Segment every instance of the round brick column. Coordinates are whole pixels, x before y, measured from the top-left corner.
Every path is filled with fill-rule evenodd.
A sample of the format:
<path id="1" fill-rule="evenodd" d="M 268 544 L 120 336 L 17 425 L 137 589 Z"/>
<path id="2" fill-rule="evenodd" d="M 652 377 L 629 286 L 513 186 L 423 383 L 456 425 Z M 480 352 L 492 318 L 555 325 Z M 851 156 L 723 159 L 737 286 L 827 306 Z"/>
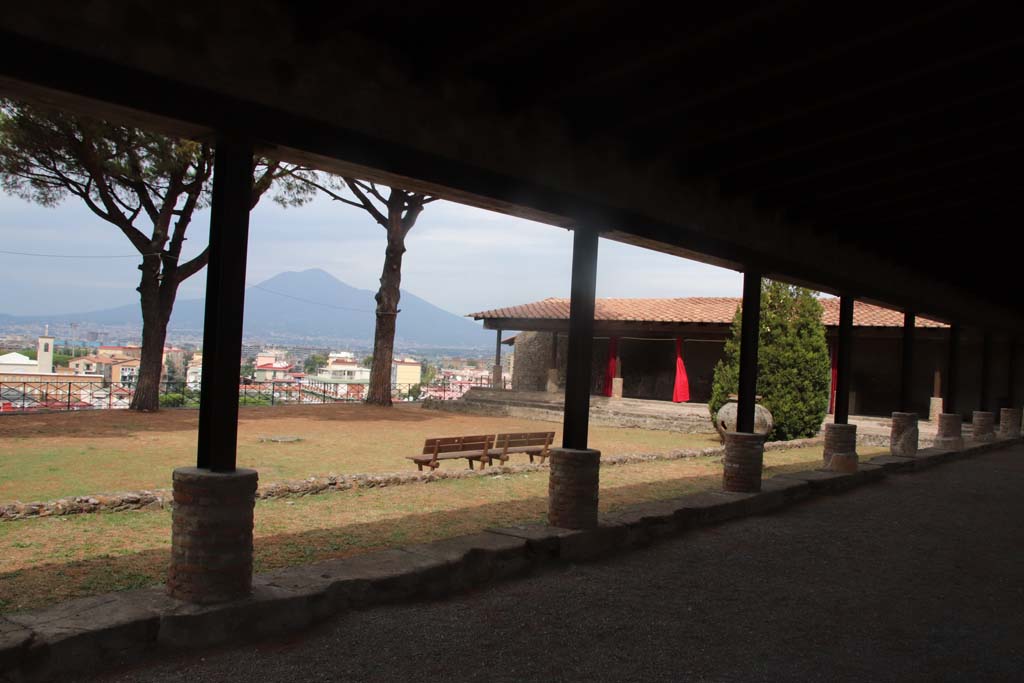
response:
<path id="1" fill-rule="evenodd" d="M 983 442 L 993 441 L 995 438 L 995 417 L 994 413 L 985 411 L 973 411 L 972 424 L 973 428 L 972 435 L 974 441 Z"/>
<path id="2" fill-rule="evenodd" d="M 915 456 L 918 450 L 919 434 L 917 413 L 894 412 L 892 416 L 890 442 L 890 451 L 892 455 L 898 456 L 911 457 Z"/>
<path id="3" fill-rule="evenodd" d="M 1019 438 L 1021 434 L 1022 410 L 1019 408 L 1002 408 L 1000 412 L 999 435 L 1002 438 Z"/>
<path id="4" fill-rule="evenodd" d="M 962 427 L 962 416 L 958 414 L 941 413 L 938 417 L 938 429 L 934 444 L 935 448 L 946 450 L 963 450 Z"/>
<path id="5" fill-rule="evenodd" d="M 840 424 L 826 423 L 825 428 L 825 433 L 823 459 L 826 468 L 839 472 L 857 472 L 859 458 L 856 449 L 856 425 L 850 424 Z"/>
<path id="6" fill-rule="evenodd" d="M 548 523 L 553 526 L 570 529 L 589 529 L 597 527 L 600 462 L 600 451 L 591 449 L 551 448 L 550 453 L 550 461 L 548 503 Z"/>
<path id="7" fill-rule="evenodd" d="M 737 432 L 725 432 L 725 453 L 723 461 L 723 491 L 753 493 L 761 490 L 765 434 Z"/>
<path id="8" fill-rule="evenodd" d="M 203 604 L 221 602 L 244 597 L 251 593 L 253 553 L 253 515 L 258 476 L 255 470 L 239 469 L 231 473 L 217 473 L 193 467 L 175 469 L 173 473 L 173 498 L 171 562 L 166 589 L 170 596 L 190 602 Z"/>

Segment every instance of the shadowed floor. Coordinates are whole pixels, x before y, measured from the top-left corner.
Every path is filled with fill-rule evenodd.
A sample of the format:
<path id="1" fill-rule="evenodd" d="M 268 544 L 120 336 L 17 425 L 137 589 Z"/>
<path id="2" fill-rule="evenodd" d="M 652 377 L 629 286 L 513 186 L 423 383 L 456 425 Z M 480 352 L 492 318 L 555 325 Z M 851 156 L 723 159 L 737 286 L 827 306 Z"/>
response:
<path id="1" fill-rule="evenodd" d="M 128 681 L 531 680 L 878 680 L 1018 680 L 1024 665 L 1024 524 L 1024 447 L 1015 447 L 860 488 L 849 494 L 817 499 L 776 515 L 748 519 L 692 533 L 651 548 L 600 563 L 566 567 L 454 599 L 353 612 L 293 641 L 190 655 L 110 675 L 100 680 Z"/>

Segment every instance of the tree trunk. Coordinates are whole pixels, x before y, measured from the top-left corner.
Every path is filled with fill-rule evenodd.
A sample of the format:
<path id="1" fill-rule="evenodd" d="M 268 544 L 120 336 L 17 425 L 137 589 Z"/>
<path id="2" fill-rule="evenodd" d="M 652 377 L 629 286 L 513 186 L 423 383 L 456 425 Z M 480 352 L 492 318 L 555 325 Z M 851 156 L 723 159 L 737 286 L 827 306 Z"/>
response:
<path id="1" fill-rule="evenodd" d="M 366 403 L 375 405 L 392 406 L 392 386 L 391 375 L 400 290 L 402 259 L 405 251 L 404 240 L 405 233 L 399 217 L 389 216 L 388 242 L 379 289 L 375 297 L 377 301 L 373 359 Z"/>
<path id="2" fill-rule="evenodd" d="M 144 263 L 140 268 L 143 272 L 142 281 L 139 288 L 143 320 L 141 358 L 135 389 L 130 406 L 131 410 L 146 411 L 158 411 L 160 406 L 159 402 L 163 363 L 163 352 L 165 344 L 168 323 L 176 291 L 167 292 L 161 291 L 161 285 L 157 275 L 159 268 L 154 269 L 151 264 Z M 164 286 L 177 289 L 168 281 Z"/>

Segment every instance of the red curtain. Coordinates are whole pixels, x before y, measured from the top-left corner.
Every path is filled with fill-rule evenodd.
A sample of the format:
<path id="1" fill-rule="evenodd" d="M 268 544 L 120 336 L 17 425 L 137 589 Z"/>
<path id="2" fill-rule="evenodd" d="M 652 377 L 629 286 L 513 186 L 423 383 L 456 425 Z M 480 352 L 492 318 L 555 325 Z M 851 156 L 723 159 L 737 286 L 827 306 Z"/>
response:
<path id="1" fill-rule="evenodd" d="M 614 337 L 609 339 L 608 358 L 603 395 L 611 397 L 613 393 L 613 380 L 616 374 L 616 369 L 618 350 L 618 338 Z"/>
<path id="2" fill-rule="evenodd" d="M 686 402 L 690 400 L 690 393 L 687 373 L 682 354 L 682 338 L 676 338 L 676 367 L 673 397 L 673 401 L 678 403 L 682 402 Z"/>

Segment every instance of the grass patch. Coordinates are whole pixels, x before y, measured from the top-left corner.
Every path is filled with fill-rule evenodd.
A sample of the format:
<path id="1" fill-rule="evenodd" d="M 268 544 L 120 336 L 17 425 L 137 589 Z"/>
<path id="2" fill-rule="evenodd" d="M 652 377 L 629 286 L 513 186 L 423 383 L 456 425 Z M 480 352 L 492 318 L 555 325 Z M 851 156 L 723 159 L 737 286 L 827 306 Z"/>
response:
<path id="1" fill-rule="evenodd" d="M 69 496 L 170 487 L 173 468 L 195 463 L 197 411 L 166 410 L 151 414 L 122 410 L 92 412 L 11 416 L 0 419 L 0 502 L 49 500 Z M 556 444 L 560 439 L 561 424 L 515 418 L 474 416 L 427 410 L 411 404 L 386 409 L 362 405 L 340 404 L 324 406 L 296 406 L 240 409 L 238 465 L 257 468 L 264 483 L 324 474 L 397 471 L 415 469 L 405 457 L 419 452 L 426 437 L 497 432 L 556 431 Z M 591 427 L 591 445 L 608 455 L 637 452 L 656 453 L 717 445 L 716 434 L 684 434 L 652 430 Z M 296 435 L 303 439 L 295 443 L 262 443 L 259 438 L 270 435 Z M 444 461 L 441 468 L 464 469 L 465 461 Z M 526 456 L 513 456 L 513 462 L 526 461 Z"/>
<path id="2" fill-rule="evenodd" d="M 355 491 L 257 502 L 255 522 L 255 569 L 261 571 L 480 531 L 490 526 L 543 520 L 546 512 L 547 471 Z M 161 583 L 165 577 L 169 553 L 171 517 L 168 511 L 81 515 L 0 523 L 0 610 L 9 611 L 32 609 L 70 598 Z M 715 490 L 721 487 L 721 463 L 717 456 L 631 464 L 605 468 L 601 473 L 601 510 L 612 510 L 634 503 L 673 497 L 701 490 Z M 765 476 L 818 467 L 821 462 L 821 447 L 765 453 Z M 869 457 L 886 449 L 863 448 L 860 455 Z"/>

